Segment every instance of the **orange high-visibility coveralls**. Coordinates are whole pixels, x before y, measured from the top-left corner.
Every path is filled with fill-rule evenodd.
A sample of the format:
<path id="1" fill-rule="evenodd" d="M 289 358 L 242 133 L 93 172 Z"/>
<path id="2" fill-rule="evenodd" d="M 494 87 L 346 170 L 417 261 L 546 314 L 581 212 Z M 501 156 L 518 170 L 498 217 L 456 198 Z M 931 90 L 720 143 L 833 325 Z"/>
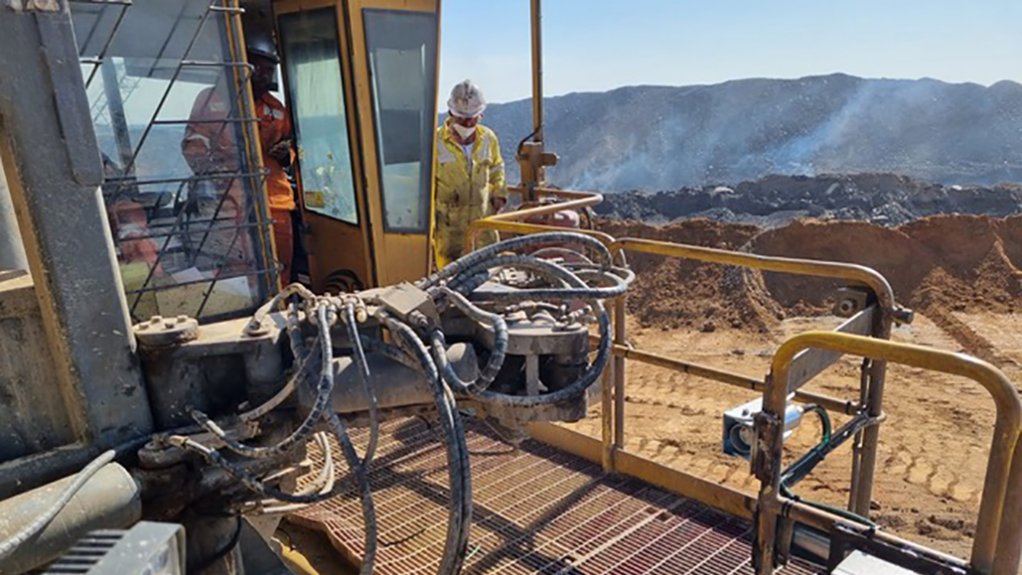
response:
<path id="1" fill-rule="evenodd" d="M 266 179 L 267 199 L 271 214 L 277 258 L 282 265 L 281 277 L 284 284 L 289 283 L 293 253 L 293 238 L 291 213 L 296 207 L 291 187 L 280 161 L 270 156 L 269 151 L 277 144 L 291 138 L 292 130 L 290 119 L 283 104 L 271 94 L 265 93 L 255 102 L 259 137 L 264 167 L 267 171 Z M 196 174 L 236 170 L 240 153 L 235 142 L 235 131 L 230 125 L 214 121 L 226 118 L 231 109 L 222 91 L 210 87 L 200 92 L 194 104 L 182 144 L 182 151 L 191 168 Z M 222 178 L 220 186 L 226 185 L 228 195 L 223 211 L 232 213 L 237 223 L 243 223 L 245 212 L 241 192 L 241 183 L 235 178 Z"/>

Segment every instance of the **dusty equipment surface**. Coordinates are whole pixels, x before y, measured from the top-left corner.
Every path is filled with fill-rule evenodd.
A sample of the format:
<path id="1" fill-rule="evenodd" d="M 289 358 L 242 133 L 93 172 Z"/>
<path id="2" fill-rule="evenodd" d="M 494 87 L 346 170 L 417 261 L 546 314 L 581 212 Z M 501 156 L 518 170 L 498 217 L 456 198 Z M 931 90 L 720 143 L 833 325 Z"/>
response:
<path id="1" fill-rule="evenodd" d="M 464 573 L 627 574 L 751 574 L 751 523 L 634 479 L 607 474 L 596 464 L 531 439 L 516 449 L 503 441 L 494 430 L 478 424 L 468 425 L 474 498 L 473 527 Z M 377 560 L 378 574 L 434 573 L 443 545 L 446 486 L 442 449 L 435 431 L 420 418 L 391 421 L 382 428 L 387 438 L 381 445 L 372 478 L 376 491 L 382 549 Z M 327 532 L 331 542 L 346 554 L 357 557 L 363 552 L 362 531 L 357 494 L 349 493 L 294 514 L 292 521 Z M 821 567 L 797 559 L 778 573 L 805 574 L 820 572 Z M 352 437 L 357 444 L 365 444 L 365 432 Z M 321 463 L 323 454 L 312 450 L 311 457 Z"/>

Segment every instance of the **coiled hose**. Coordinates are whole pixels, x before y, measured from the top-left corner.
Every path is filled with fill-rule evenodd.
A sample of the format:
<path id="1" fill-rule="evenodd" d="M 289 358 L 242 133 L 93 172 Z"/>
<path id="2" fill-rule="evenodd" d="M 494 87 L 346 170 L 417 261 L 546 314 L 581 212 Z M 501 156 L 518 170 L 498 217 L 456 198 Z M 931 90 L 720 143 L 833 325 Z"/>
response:
<path id="1" fill-rule="evenodd" d="M 290 285 L 258 310 L 246 328 L 250 334 L 262 329 L 265 317 L 290 299 L 286 324 L 296 367 L 280 391 L 266 402 L 241 414 L 242 421 L 253 421 L 275 409 L 303 385 L 315 394 L 307 416 L 289 436 L 270 446 L 250 446 L 227 436 L 223 427 L 198 410 L 192 413 L 197 422 L 239 457 L 253 459 L 279 457 L 308 442 L 321 422 L 336 436 L 361 496 L 365 526 L 365 553 L 361 573 L 372 573 L 377 546 L 377 528 L 368 472 L 378 441 L 378 408 L 365 350 L 376 351 L 420 371 L 431 388 L 446 445 L 450 491 L 446 543 L 438 572 L 445 575 L 460 572 L 468 545 L 472 508 L 469 456 L 462 420 L 456 408 L 455 394 L 524 409 L 578 399 L 599 377 L 610 358 L 610 318 L 600 300 L 623 294 L 634 277 L 629 270 L 612 266 L 612 257 L 603 243 L 581 233 L 553 232 L 509 239 L 473 252 L 415 284 L 441 306 L 452 306 L 494 332 L 494 344 L 490 357 L 478 376 L 469 382 L 459 378 L 447 358 L 444 332 L 421 315 L 402 321 L 381 306 L 376 308 L 375 319 L 391 333 L 391 344 L 359 333 L 357 324 L 365 318 L 366 305 L 380 305 L 379 301 L 353 294 L 336 297 L 318 297 L 302 286 Z M 546 301 L 587 303 L 598 321 L 599 341 L 595 359 L 576 381 L 555 392 L 533 396 L 514 396 L 488 390 L 502 368 L 508 345 L 508 327 L 502 315 L 479 307 L 487 303 L 527 306 Z M 337 322 L 344 323 L 353 348 L 353 358 L 369 400 L 370 438 L 362 458 L 358 456 L 341 418 L 329 407 L 334 384 L 333 351 L 329 327 Z M 209 463 L 221 467 L 259 495 L 289 504 L 307 505 L 334 497 L 342 491 L 341 483 L 296 493 L 285 493 L 245 470 L 243 465 L 189 438 L 175 434 L 168 441 L 202 455 Z M 545 279 L 552 287 L 481 293 L 475 290 L 505 268 L 526 269 Z M 508 253 L 553 243 L 587 248 L 596 257 L 562 265 L 533 256 Z M 300 311 L 317 330 L 312 349 L 306 350 L 301 328 Z M 583 310 L 571 313 L 573 319 L 588 314 Z M 321 477 L 332 477 L 332 470 L 323 469 Z"/>

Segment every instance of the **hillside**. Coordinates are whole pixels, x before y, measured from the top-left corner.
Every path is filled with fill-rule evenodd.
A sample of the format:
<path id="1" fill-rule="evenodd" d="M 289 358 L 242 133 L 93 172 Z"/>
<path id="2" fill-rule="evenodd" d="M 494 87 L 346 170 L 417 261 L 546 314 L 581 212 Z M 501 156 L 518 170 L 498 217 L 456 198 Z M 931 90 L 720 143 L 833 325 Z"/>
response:
<path id="1" fill-rule="evenodd" d="M 788 80 L 744 79 L 717 84 L 680 87 L 626 87 L 603 93 L 576 93 L 545 100 L 546 136 L 549 148 L 561 155 L 561 164 L 549 172 L 550 180 L 558 186 L 602 191 L 655 190 L 758 179 L 767 174 L 805 175 L 875 172 L 895 173 L 938 183 L 990 185 L 1022 178 L 1022 85 L 1006 80 L 988 87 L 972 84 L 952 84 L 930 79 L 910 80 L 866 79 L 840 74 Z M 484 122 L 498 132 L 512 182 L 517 180 L 517 168 L 512 160 L 517 142 L 527 135 L 532 120 L 529 100 L 489 106 Z"/>

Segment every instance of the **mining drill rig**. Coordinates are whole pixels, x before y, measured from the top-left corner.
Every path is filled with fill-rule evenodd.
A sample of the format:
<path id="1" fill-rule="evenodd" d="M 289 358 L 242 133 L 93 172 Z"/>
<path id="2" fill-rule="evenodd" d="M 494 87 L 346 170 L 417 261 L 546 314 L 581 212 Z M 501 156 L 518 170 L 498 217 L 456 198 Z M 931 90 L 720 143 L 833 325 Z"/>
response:
<path id="1" fill-rule="evenodd" d="M 542 172 L 557 159 L 543 147 L 539 0 L 532 0 L 533 131 L 519 146 L 522 207 L 474 223 L 465 245 L 494 230 L 505 238 L 436 271 L 429 263 L 439 18 L 438 0 L 1 0 L 0 5 L 0 150 L 7 186 L 0 192 L 0 573 L 284 573 L 308 564 L 282 561 L 269 545 L 281 516 L 319 525 L 361 572 L 724 573 L 1017 573 L 1022 542 L 1022 406 L 1014 386 L 995 367 L 968 356 L 889 342 L 892 324 L 912 321 L 883 277 L 871 269 L 845 263 L 781 258 L 558 228 L 549 224 L 600 201 L 600 194 L 551 189 Z M 892 535 L 869 520 L 888 361 L 974 378 L 993 396 L 997 415 L 971 557 L 952 557 Z M 702 261 L 747 269 L 828 278 L 841 282 L 834 314 L 847 318 L 835 331 L 801 333 L 780 344 L 764 377 L 746 375 L 637 349 L 626 338 L 625 303 L 633 276 L 625 257 L 635 254 Z M 631 360 L 762 393 L 761 400 L 724 414 L 724 449 L 748 458 L 761 489 L 750 494 L 650 461 L 625 449 L 625 366 Z M 299 155 L 294 169 L 308 264 L 306 281 L 279 288 L 244 53 L 245 33 L 277 37 Z M 227 95 L 224 114 L 212 121 L 235 145 L 236 155 L 220 158 L 216 170 L 192 171 L 181 158 L 180 143 L 193 101 L 211 86 Z M 795 486 L 819 461 L 844 444 L 851 444 L 852 470 L 847 507 L 826 506 L 795 495 Z M 782 458 L 787 431 L 808 411 L 844 414 L 848 420 L 788 466 Z M 862 358 L 860 393 L 852 398 L 824 396 L 803 387 L 843 355 Z M 589 401 L 599 402 L 603 435 L 591 438 L 555 424 L 584 417 Z M 501 448 L 508 438 L 527 439 L 516 451 Z"/>

